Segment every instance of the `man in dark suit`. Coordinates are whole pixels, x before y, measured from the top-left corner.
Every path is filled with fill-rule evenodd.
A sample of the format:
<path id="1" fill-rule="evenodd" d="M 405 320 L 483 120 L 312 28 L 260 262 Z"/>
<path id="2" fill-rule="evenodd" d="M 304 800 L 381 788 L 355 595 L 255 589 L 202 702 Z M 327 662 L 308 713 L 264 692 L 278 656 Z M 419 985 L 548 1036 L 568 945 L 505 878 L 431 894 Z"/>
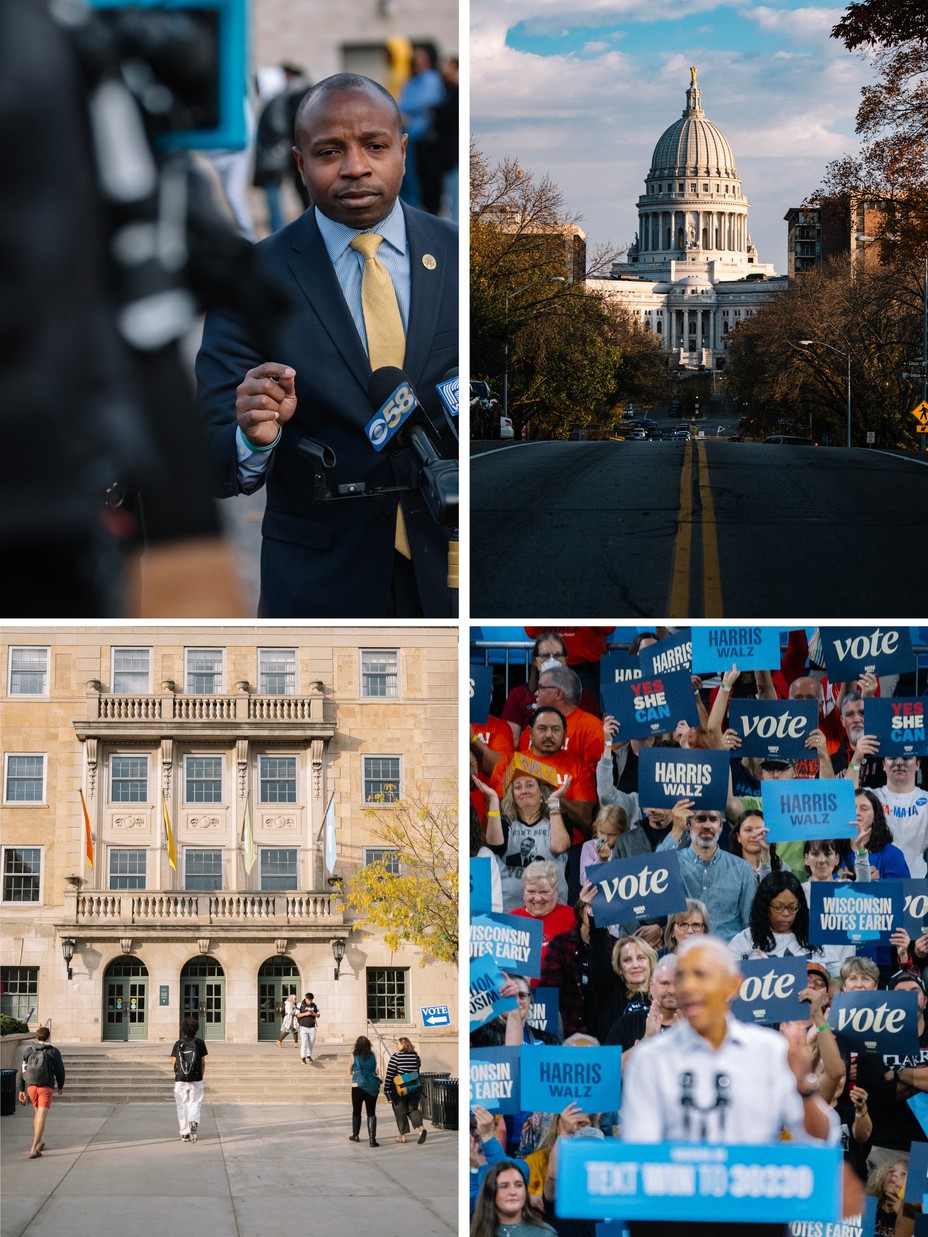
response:
<path id="1" fill-rule="evenodd" d="M 406 207 L 398 199 L 405 163 L 406 141 L 395 100 L 381 85 L 357 75 L 340 74 L 318 83 L 304 98 L 297 117 L 294 155 L 313 204 L 301 217 L 257 246 L 264 271 L 274 274 L 293 296 L 293 311 L 271 340 L 258 340 L 239 318 L 221 309 L 208 313 L 197 363 L 198 397 L 217 465 L 219 494 L 250 493 L 266 482 L 267 498 L 263 529 L 260 612 L 262 617 L 450 617 L 456 613 L 454 592 L 448 585 L 449 531 L 434 520 L 419 493 L 417 456 L 395 438 L 378 455 L 364 431 L 375 411 L 368 394 L 371 365 L 361 291 L 364 259 L 350 244 L 362 232 L 382 234 L 377 257 L 392 279 L 406 337 L 402 368 L 437 431 L 442 456 L 457 454 L 453 437 L 438 430 L 441 407 L 435 385 L 457 367 L 457 227 L 452 223 Z M 412 488 L 376 496 L 317 501 L 313 482 L 320 465 L 305 453 L 306 438 L 329 449 L 328 489 L 362 483 L 369 489 Z"/>

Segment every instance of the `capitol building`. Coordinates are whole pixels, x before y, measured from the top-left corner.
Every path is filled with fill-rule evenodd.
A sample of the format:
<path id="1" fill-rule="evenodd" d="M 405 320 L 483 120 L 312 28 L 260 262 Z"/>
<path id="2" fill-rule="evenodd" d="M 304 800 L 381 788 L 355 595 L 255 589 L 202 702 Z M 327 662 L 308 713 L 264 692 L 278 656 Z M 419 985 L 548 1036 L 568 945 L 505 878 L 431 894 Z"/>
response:
<path id="1" fill-rule="evenodd" d="M 660 337 L 673 362 L 687 369 L 724 370 L 728 334 L 788 285 L 786 276 L 778 276 L 772 265 L 760 263 L 748 229 L 748 202 L 743 193 L 732 147 L 720 129 L 705 116 L 693 67 L 683 115 L 666 129 L 656 144 L 642 194 L 638 200 L 639 230 L 624 262 L 613 264 L 611 277 L 587 280 L 587 286 L 604 294 L 627 309 L 648 330 Z"/>

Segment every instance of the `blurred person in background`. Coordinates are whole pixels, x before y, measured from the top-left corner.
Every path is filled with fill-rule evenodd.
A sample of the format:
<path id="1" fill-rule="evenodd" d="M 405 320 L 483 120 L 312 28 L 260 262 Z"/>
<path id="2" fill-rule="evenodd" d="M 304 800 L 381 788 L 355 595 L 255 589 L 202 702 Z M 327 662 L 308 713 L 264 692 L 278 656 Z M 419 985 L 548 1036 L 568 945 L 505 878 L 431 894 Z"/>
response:
<path id="1" fill-rule="evenodd" d="M 413 44 L 411 74 L 403 86 L 398 101 L 409 142 L 409 148 L 401 196 L 406 203 L 437 215 L 441 205 L 442 171 L 438 154 L 439 149 L 435 124 L 435 110 L 445 99 L 445 84 L 439 71 L 437 50 L 432 43 L 418 42 Z"/>

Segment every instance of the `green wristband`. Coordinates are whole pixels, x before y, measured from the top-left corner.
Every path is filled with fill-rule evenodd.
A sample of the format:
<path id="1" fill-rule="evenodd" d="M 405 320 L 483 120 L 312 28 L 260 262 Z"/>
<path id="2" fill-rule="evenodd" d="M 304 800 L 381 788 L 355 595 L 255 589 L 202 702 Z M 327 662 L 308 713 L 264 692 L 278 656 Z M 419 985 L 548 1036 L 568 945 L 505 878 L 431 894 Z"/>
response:
<path id="1" fill-rule="evenodd" d="M 263 447 L 257 446 L 248 439 L 247 435 L 242 434 L 247 446 L 252 453 L 265 453 L 273 449 L 279 442 L 282 435 L 282 428 L 280 428 L 274 441 L 270 444 Z"/>

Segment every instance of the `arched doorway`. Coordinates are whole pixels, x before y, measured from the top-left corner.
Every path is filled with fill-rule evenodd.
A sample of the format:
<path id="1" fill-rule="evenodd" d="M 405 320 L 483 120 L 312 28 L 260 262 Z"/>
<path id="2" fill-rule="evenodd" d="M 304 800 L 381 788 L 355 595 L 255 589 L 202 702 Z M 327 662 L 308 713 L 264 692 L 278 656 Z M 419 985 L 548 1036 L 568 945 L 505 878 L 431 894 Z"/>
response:
<path id="1" fill-rule="evenodd" d="M 279 1034 L 280 1018 L 276 1011 L 278 1005 L 282 1005 L 285 995 L 293 990 L 300 995 L 300 982 L 299 971 L 292 959 L 286 956 L 279 956 L 265 960 L 258 971 L 258 1041 L 276 1040 Z"/>
<path id="2" fill-rule="evenodd" d="M 103 981 L 103 1041 L 147 1040 L 147 1011 L 148 971 L 142 961 L 131 955 L 116 959 L 106 968 Z"/>
<path id="3" fill-rule="evenodd" d="M 180 997 L 181 1019 L 193 1017 L 199 1022 L 199 1036 L 205 1040 L 223 1040 L 225 1033 L 224 1008 L 224 972 L 217 960 L 208 956 L 203 956 L 187 961 L 180 974 Z"/>

